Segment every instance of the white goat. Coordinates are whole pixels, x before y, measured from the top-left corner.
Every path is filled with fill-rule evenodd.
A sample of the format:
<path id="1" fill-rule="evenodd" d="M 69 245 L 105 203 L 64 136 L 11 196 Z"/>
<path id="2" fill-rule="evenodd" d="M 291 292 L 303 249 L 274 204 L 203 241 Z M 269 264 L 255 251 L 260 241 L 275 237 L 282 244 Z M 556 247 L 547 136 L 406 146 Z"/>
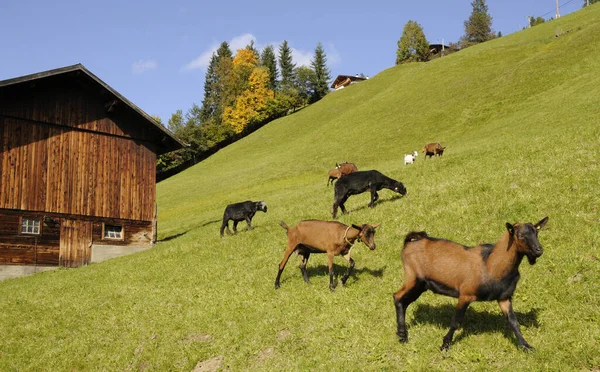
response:
<path id="1" fill-rule="evenodd" d="M 418 155 L 418 153 L 419 152 L 415 151 L 411 154 L 405 154 L 404 159 L 404 165 L 409 164 L 413 164 L 414 162 L 414 161 Z"/>

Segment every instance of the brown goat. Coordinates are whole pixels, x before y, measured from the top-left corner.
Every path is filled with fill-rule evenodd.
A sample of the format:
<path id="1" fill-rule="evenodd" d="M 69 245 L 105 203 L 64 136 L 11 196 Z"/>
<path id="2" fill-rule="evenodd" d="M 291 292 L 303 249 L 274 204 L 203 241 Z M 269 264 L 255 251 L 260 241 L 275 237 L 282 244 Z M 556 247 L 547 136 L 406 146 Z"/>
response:
<path id="1" fill-rule="evenodd" d="M 483 244 L 470 248 L 447 240 L 428 237 L 425 232 L 411 232 L 406 236 L 402 253 L 404 272 L 404 284 L 393 296 L 396 309 L 397 323 L 397 334 L 401 342 L 408 342 L 405 320 L 406 308 L 428 289 L 435 293 L 458 298 L 458 303 L 448 332 L 443 339 L 441 350 L 448 350 L 452 341 L 455 330 L 460 327 L 466 310 L 472 301 L 497 301 L 517 339 L 518 346 L 525 349 L 533 349 L 524 338 L 512 307 L 511 299 L 520 276 L 518 268 L 525 255 L 532 266 L 543 252 L 537 236 L 539 230 L 549 221 L 547 216 L 534 225 L 530 223 L 505 224 L 507 230 L 495 244 Z"/>
<path id="2" fill-rule="evenodd" d="M 440 143 L 429 143 L 423 147 L 422 151 L 425 155 L 425 160 L 428 156 L 432 157 L 437 155 L 438 156 L 442 156 L 444 151 L 446 147 L 442 147 Z"/>
<path id="3" fill-rule="evenodd" d="M 330 183 L 330 181 L 332 185 L 334 181 L 342 176 L 342 174 L 339 168 L 334 168 L 329 171 L 327 185 L 328 187 Z"/>
<path id="4" fill-rule="evenodd" d="M 331 181 L 332 185 L 335 180 L 340 178 L 345 175 L 358 171 L 357 166 L 353 163 L 344 162 L 346 163 L 336 164 L 336 168 L 329 171 L 328 181 L 326 182 L 328 187 Z"/>
<path id="5" fill-rule="evenodd" d="M 336 221 L 304 220 L 290 228 L 281 220 L 280 225 L 287 230 L 288 242 L 278 272 L 275 282 L 275 289 L 280 288 L 280 277 L 291 254 L 296 250 L 303 258 L 300 268 L 306 284 L 309 280 L 306 265 L 311 253 L 327 253 L 330 282 L 330 290 L 334 291 L 333 257 L 340 254 L 349 262 L 349 268 L 341 280 L 344 285 L 355 265 L 354 261 L 350 256 L 350 252 L 357 239 L 361 241 L 373 251 L 376 247 L 374 240 L 375 230 L 380 224 L 373 225 L 365 224 L 360 226 L 354 225 L 348 226 Z"/>
<path id="6" fill-rule="evenodd" d="M 344 162 L 345 163 L 336 164 L 336 168 L 341 169 L 339 170 L 343 173 L 341 174 L 344 175 L 352 173 L 358 171 L 357 167 L 354 163 Z"/>

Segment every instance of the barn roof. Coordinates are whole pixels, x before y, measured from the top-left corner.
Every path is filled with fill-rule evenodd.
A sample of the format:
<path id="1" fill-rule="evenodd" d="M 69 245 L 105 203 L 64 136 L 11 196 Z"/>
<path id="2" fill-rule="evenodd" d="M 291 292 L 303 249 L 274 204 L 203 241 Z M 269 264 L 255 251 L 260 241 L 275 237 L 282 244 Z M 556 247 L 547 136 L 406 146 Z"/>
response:
<path id="1" fill-rule="evenodd" d="M 137 106 L 130 101 L 91 72 L 81 64 L 77 64 L 69 66 L 14 78 L 0 81 L 0 88 L 10 86 L 21 84 L 55 76 L 71 74 L 82 74 L 100 86 L 110 95 L 127 106 L 140 116 L 144 122 L 158 130 L 161 135 L 158 145 L 159 149 L 158 153 L 163 153 L 176 150 L 188 146 L 180 140 L 170 131 Z"/>

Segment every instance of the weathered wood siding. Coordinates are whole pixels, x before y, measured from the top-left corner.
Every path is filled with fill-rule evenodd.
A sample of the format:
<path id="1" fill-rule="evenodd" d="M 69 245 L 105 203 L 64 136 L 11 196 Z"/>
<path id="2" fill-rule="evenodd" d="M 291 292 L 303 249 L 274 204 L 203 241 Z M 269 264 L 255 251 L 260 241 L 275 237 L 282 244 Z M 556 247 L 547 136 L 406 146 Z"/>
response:
<path id="1" fill-rule="evenodd" d="M 123 138 L 76 130 L 69 128 L 0 117 L 0 208 L 127 219 L 152 221 L 155 203 L 155 169 L 156 155 L 146 144 Z"/>
<path id="2" fill-rule="evenodd" d="M 35 213 L 6 210 L 0 210 L 0 265 L 28 265 L 57 266 L 60 262 L 63 266 L 72 267 L 87 264 L 90 258 L 90 243 L 96 246 L 109 245 L 132 246 L 146 248 L 150 246 L 153 232 L 152 222 L 115 219 L 103 219 L 81 216 L 65 216 L 58 214 Z M 42 221 L 41 235 L 20 235 L 20 216 Z M 122 240 L 106 239 L 102 235 L 103 224 L 123 226 L 124 235 Z M 48 217 L 57 223 L 44 223 L 44 217 Z"/>
<path id="3" fill-rule="evenodd" d="M 123 105 L 109 106 L 115 100 L 93 83 L 76 75 L 67 79 L 56 77 L 17 86 L 3 88 L 0 97 L 0 208 L 137 220 L 152 221 L 155 203 L 156 153 L 156 131 L 136 113 Z"/>
<path id="4" fill-rule="evenodd" d="M 0 265 L 12 264 L 21 265 L 39 265 L 56 266 L 59 262 L 60 232 L 60 225 L 53 226 L 41 225 L 41 235 L 20 235 L 20 216 L 32 219 L 42 219 L 44 216 L 28 213 L 17 213 L 5 211 L 0 211 Z"/>
<path id="5" fill-rule="evenodd" d="M 79 130 L 132 138 L 143 141 L 157 141 L 156 131 L 136 113 L 128 109 L 122 104 L 116 104 L 109 109 L 114 98 L 98 87 L 96 83 L 90 81 L 83 76 L 78 79 L 74 76 L 57 76 L 21 85 L 2 88 L 0 99 L 0 115 L 12 118 L 19 118 L 34 122 L 38 122 L 79 129 Z"/>

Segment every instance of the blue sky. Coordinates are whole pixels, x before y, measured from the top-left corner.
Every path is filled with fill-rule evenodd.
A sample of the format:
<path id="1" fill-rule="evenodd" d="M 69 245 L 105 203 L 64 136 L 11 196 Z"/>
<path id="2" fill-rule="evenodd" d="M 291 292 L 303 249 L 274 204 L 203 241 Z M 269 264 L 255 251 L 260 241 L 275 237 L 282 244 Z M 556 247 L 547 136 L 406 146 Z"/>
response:
<path id="1" fill-rule="evenodd" d="M 318 42 L 323 42 L 332 76 L 362 73 L 371 77 L 394 65 L 398 40 L 407 21 L 414 20 L 421 24 L 430 43 L 456 42 L 464 32 L 464 22 L 472 12 L 471 0 L 450 1 L 446 0 L 344 1 L 233 1 L 229 0 L 195 1 L 188 0 L 156 1 L 111 0 L 97 1 L 60 1 L 0 0 L 0 80 L 80 63 L 149 114 L 158 115 L 166 122 L 177 109 L 188 110 L 193 103 L 201 104 L 206 67 L 211 54 L 223 40 L 229 42 L 233 50 L 244 47 L 252 39 L 259 49 L 269 44 L 277 47 L 285 39 L 293 49 L 294 63 L 308 65 Z M 492 29 L 505 35 L 521 30 L 526 24 L 528 15 L 551 17 L 555 16 L 555 0 L 486 0 L 493 19 Z M 580 9 L 584 0 L 559 0 L 561 16 Z"/>

